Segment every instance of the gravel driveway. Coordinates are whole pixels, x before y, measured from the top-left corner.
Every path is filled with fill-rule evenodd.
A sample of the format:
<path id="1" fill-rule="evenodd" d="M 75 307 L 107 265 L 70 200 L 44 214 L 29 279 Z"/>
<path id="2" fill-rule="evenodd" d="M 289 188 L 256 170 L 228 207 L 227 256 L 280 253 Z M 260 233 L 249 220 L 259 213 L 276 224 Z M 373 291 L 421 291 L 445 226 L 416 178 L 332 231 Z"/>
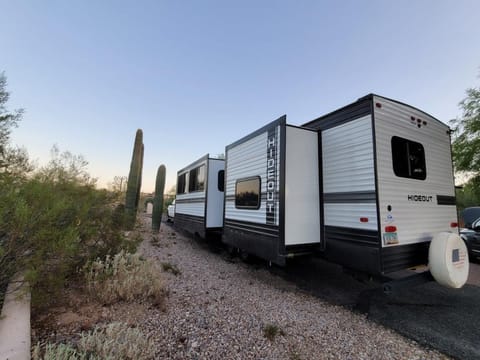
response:
<path id="1" fill-rule="evenodd" d="M 169 292 L 166 313 L 154 308 L 149 310 L 142 328 L 154 339 L 158 349 L 157 358 L 162 359 L 447 359 L 448 357 L 434 350 L 426 348 L 388 329 L 367 320 L 365 316 L 352 312 L 341 306 L 330 304 L 304 292 L 291 283 L 267 270 L 229 259 L 223 255 L 210 251 L 198 241 L 175 232 L 172 227 L 163 223 L 157 244 L 152 245 L 148 234 L 141 248 L 143 255 L 177 267 L 182 272 L 178 275 L 166 273 Z M 150 218 L 144 218 L 145 224 L 149 229 Z M 269 329 L 270 339 L 264 336 Z"/>

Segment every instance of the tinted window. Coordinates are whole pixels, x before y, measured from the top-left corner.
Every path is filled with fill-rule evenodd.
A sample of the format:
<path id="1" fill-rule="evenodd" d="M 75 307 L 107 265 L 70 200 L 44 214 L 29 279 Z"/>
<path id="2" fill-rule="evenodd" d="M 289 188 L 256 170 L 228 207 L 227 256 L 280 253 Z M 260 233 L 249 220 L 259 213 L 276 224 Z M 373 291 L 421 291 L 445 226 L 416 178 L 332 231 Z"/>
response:
<path id="1" fill-rule="evenodd" d="M 421 180 L 425 180 L 426 176 L 425 154 L 423 145 L 417 142 L 394 136 L 391 141 L 393 169 L 396 176 Z"/>
<path id="2" fill-rule="evenodd" d="M 181 174 L 183 175 L 178 176 L 177 181 L 177 194 L 182 194 L 186 192 L 186 174 Z"/>
<path id="3" fill-rule="evenodd" d="M 237 208 L 252 209 L 258 209 L 260 206 L 260 186 L 261 184 L 260 177 L 238 180 L 236 184 L 235 193 L 235 205 Z"/>
<path id="4" fill-rule="evenodd" d="M 200 191 L 204 190 L 205 182 L 205 167 L 206 166 L 202 165 L 190 171 L 189 180 L 189 192 Z"/>
<path id="5" fill-rule="evenodd" d="M 224 170 L 220 170 L 218 173 L 218 180 L 217 182 L 218 190 L 222 192 L 224 191 Z"/>

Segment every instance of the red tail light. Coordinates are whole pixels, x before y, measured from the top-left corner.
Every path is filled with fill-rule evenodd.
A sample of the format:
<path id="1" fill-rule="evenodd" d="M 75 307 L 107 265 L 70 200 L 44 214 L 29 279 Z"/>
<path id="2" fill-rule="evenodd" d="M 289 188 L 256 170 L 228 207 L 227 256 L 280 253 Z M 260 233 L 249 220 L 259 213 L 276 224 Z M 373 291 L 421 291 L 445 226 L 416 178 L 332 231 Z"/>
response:
<path id="1" fill-rule="evenodd" d="M 360 220 L 360 222 L 365 223 L 369 221 L 370 220 L 366 217 L 361 217 Z"/>
<path id="2" fill-rule="evenodd" d="M 458 227 L 458 223 L 456 222 L 451 222 L 450 225 L 451 228 L 457 228 Z"/>
<path id="3" fill-rule="evenodd" d="M 389 233 L 396 232 L 397 230 L 396 226 L 386 226 L 385 228 L 385 232 Z"/>

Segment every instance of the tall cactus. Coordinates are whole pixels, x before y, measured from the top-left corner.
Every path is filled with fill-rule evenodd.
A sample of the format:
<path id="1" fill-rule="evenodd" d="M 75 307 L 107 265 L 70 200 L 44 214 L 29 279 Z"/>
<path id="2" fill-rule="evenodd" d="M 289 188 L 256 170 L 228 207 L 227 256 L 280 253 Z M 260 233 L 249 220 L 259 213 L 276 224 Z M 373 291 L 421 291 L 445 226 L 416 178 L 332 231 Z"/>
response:
<path id="1" fill-rule="evenodd" d="M 143 133 L 141 129 L 137 129 L 130 168 L 127 186 L 125 208 L 127 215 L 127 227 L 131 229 L 135 223 L 136 215 L 140 194 L 142 169 L 143 165 Z"/>
<path id="2" fill-rule="evenodd" d="M 164 165 L 160 165 L 157 171 L 155 190 L 155 195 L 153 200 L 152 223 L 152 232 L 159 232 L 162 216 L 163 208 L 163 197 L 165 185 L 166 169 Z"/>

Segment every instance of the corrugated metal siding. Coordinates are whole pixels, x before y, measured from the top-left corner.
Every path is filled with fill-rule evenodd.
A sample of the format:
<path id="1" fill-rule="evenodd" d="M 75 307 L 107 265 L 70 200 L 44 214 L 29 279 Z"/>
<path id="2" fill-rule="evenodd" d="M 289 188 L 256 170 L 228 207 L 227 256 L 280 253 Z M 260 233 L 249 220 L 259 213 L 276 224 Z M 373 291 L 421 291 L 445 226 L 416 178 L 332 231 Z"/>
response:
<path id="1" fill-rule="evenodd" d="M 199 192 L 189 193 L 176 196 L 176 202 L 175 213 L 190 215 L 204 217 L 205 215 L 205 191 L 201 191 Z M 203 199 L 203 202 L 198 200 Z"/>
<path id="2" fill-rule="evenodd" d="M 423 112 L 409 106 L 391 101 L 377 96 L 373 101 L 381 103 L 381 108 L 375 108 L 375 124 L 377 161 L 378 165 L 378 189 L 381 223 L 382 230 L 387 225 L 396 225 L 400 245 L 409 244 L 431 240 L 434 234 L 441 231 L 450 231 L 450 223 L 456 220 L 456 209 L 453 205 L 437 205 L 437 195 L 454 196 L 453 174 L 450 149 L 450 142 L 447 126 Z M 426 180 L 418 180 L 398 177 L 394 174 L 392 160 L 391 140 L 392 136 L 396 136 L 420 143 L 424 146 L 426 161 Z M 408 195 L 421 195 L 432 196 L 432 202 L 418 202 L 408 201 Z M 419 129 L 411 120 L 412 116 L 428 122 Z M 391 219 L 387 219 L 388 214 L 387 205 L 392 205 Z"/>
<path id="3" fill-rule="evenodd" d="M 326 226 L 333 226 L 369 230 L 378 230 L 377 215 L 377 211 L 375 203 L 332 203 L 324 203 L 324 220 Z M 360 218 L 368 217 L 368 222 L 361 222 Z"/>
<path id="4" fill-rule="evenodd" d="M 331 226 L 371 230 L 377 230 L 377 216 L 375 198 L 375 189 L 373 143 L 371 116 L 367 115 L 361 118 L 340 125 L 322 132 L 322 153 L 324 204 L 324 221 L 326 226 Z M 358 194 L 371 194 L 372 199 L 363 200 Z M 360 218 L 368 218 L 368 222 L 361 222 Z"/>
<path id="5" fill-rule="evenodd" d="M 375 191 L 374 173 L 373 144 L 371 124 L 371 116 L 369 115 L 364 117 L 322 132 L 323 181 L 324 193 L 334 193 L 364 191 Z"/>
<path id="6" fill-rule="evenodd" d="M 225 211 L 225 219 L 229 219 L 243 221 L 258 223 L 266 223 L 266 215 L 265 196 L 262 196 L 261 206 L 258 210 L 242 209 L 235 208 L 235 185 L 237 180 L 245 178 L 259 176 L 261 179 L 261 189 L 262 195 L 266 193 L 267 138 L 269 133 L 265 132 L 233 147 L 227 148 L 226 155 L 226 183 L 225 194 L 226 198 Z M 277 192 L 279 191 L 280 181 L 279 182 L 280 162 L 278 158 L 277 171 Z M 277 127 L 278 134 L 277 149 L 280 149 L 280 126 Z M 276 226 L 278 223 L 278 215 L 276 218 Z M 277 210 L 279 205 L 277 200 Z"/>

